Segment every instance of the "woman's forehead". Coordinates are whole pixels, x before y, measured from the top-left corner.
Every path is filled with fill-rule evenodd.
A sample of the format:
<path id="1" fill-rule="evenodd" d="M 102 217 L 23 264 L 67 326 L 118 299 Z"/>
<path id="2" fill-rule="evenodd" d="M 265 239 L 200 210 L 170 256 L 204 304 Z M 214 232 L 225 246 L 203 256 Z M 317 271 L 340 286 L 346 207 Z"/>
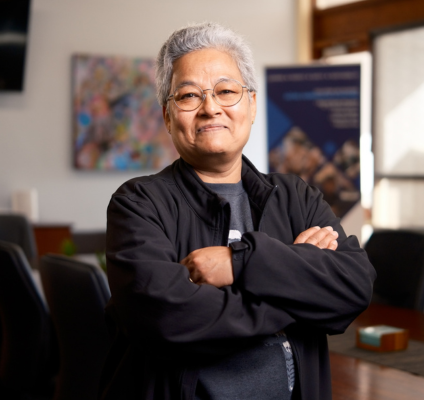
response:
<path id="1" fill-rule="evenodd" d="M 241 82 L 242 80 L 240 71 L 234 59 L 226 52 L 215 49 L 201 49 L 187 54 L 175 61 L 173 66 L 172 87 L 175 88 L 183 84 L 193 83 L 200 86 L 205 85 L 215 85 L 219 80 L 226 79 L 235 79 Z"/>

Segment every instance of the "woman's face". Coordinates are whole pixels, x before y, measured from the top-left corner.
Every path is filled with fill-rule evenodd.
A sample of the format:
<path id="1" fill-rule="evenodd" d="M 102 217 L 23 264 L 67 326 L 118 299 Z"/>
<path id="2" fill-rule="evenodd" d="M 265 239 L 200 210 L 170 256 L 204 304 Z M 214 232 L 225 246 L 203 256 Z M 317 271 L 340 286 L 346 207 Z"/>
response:
<path id="1" fill-rule="evenodd" d="M 241 156 L 243 148 L 248 140 L 252 123 L 256 114 L 256 96 L 253 92 L 250 99 L 246 88 L 244 89 L 241 101 L 232 107 L 224 107 L 216 103 L 212 96 L 212 91 L 206 91 L 206 98 L 199 108 L 193 111 L 183 111 L 176 106 L 173 100 L 169 100 L 169 114 L 164 106 L 163 112 L 166 125 L 172 137 L 175 147 L 183 159 L 195 167 L 204 169 L 208 167 L 214 168 L 213 161 L 230 163 L 238 160 Z M 214 49 L 204 49 L 187 54 L 179 59 L 174 64 L 171 85 L 171 95 L 182 82 L 191 82 L 203 89 L 213 89 L 216 83 L 223 78 L 234 79 L 245 85 L 240 72 L 234 60 L 227 53 Z"/>

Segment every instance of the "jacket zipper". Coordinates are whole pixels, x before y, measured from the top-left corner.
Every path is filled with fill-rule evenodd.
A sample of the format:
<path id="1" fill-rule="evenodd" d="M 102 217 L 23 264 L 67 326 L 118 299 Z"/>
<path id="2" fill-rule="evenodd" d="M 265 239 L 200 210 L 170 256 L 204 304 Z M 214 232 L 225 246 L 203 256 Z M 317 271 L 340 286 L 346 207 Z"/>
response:
<path id="1" fill-rule="evenodd" d="M 295 341 L 291 340 L 290 335 L 286 333 L 285 332 L 288 342 L 289 342 L 292 349 L 294 361 L 295 361 L 295 381 L 293 389 L 297 386 L 297 390 L 300 396 L 299 397 L 300 400 L 302 399 L 301 386 L 300 384 L 301 380 L 301 372 L 300 359 L 298 353 L 298 349 L 297 349 Z M 296 383 L 297 380 L 297 385 Z"/>

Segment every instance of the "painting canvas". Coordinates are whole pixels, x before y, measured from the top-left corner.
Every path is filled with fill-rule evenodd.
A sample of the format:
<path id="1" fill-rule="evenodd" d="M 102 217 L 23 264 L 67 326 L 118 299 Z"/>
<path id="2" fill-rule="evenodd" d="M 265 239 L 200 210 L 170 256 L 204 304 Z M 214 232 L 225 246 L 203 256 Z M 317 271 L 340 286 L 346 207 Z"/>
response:
<path id="1" fill-rule="evenodd" d="M 77 169 L 92 170 L 158 170 L 170 164 L 178 156 L 163 121 L 162 110 L 156 99 L 154 79 L 154 61 L 150 59 L 123 57 L 112 57 L 77 54 L 72 57 L 73 107 L 73 130 L 74 164 Z"/>

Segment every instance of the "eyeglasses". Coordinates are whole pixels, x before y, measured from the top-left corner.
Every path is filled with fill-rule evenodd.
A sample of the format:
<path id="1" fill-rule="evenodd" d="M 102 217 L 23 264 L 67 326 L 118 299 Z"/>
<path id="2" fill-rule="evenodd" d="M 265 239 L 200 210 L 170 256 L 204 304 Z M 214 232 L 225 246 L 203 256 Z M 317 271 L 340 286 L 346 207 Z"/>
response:
<path id="1" fill-rule="evenodd" d="M 236 80 L 232 79 L 223 79 L 216 83 L 213 89 L 205 89 L 203 90 L 198 86 L 194 84 L 184 84 L 177 87 L 174 93 L 167 98 L 167 102 L 172 98 L 177 107 L 184 111 L 193 111 L 200 107 L 200 106 L 204 101 L 206 97 L 205 91 L 212 90 L 212 96 L 216 103 L 225 107 L 230 107 L 236 105 L 242 99 L 243 93 L 243 89 L 248 89 L 249 93 L 250 91 L 247 86 L 244 86 Z"/>

